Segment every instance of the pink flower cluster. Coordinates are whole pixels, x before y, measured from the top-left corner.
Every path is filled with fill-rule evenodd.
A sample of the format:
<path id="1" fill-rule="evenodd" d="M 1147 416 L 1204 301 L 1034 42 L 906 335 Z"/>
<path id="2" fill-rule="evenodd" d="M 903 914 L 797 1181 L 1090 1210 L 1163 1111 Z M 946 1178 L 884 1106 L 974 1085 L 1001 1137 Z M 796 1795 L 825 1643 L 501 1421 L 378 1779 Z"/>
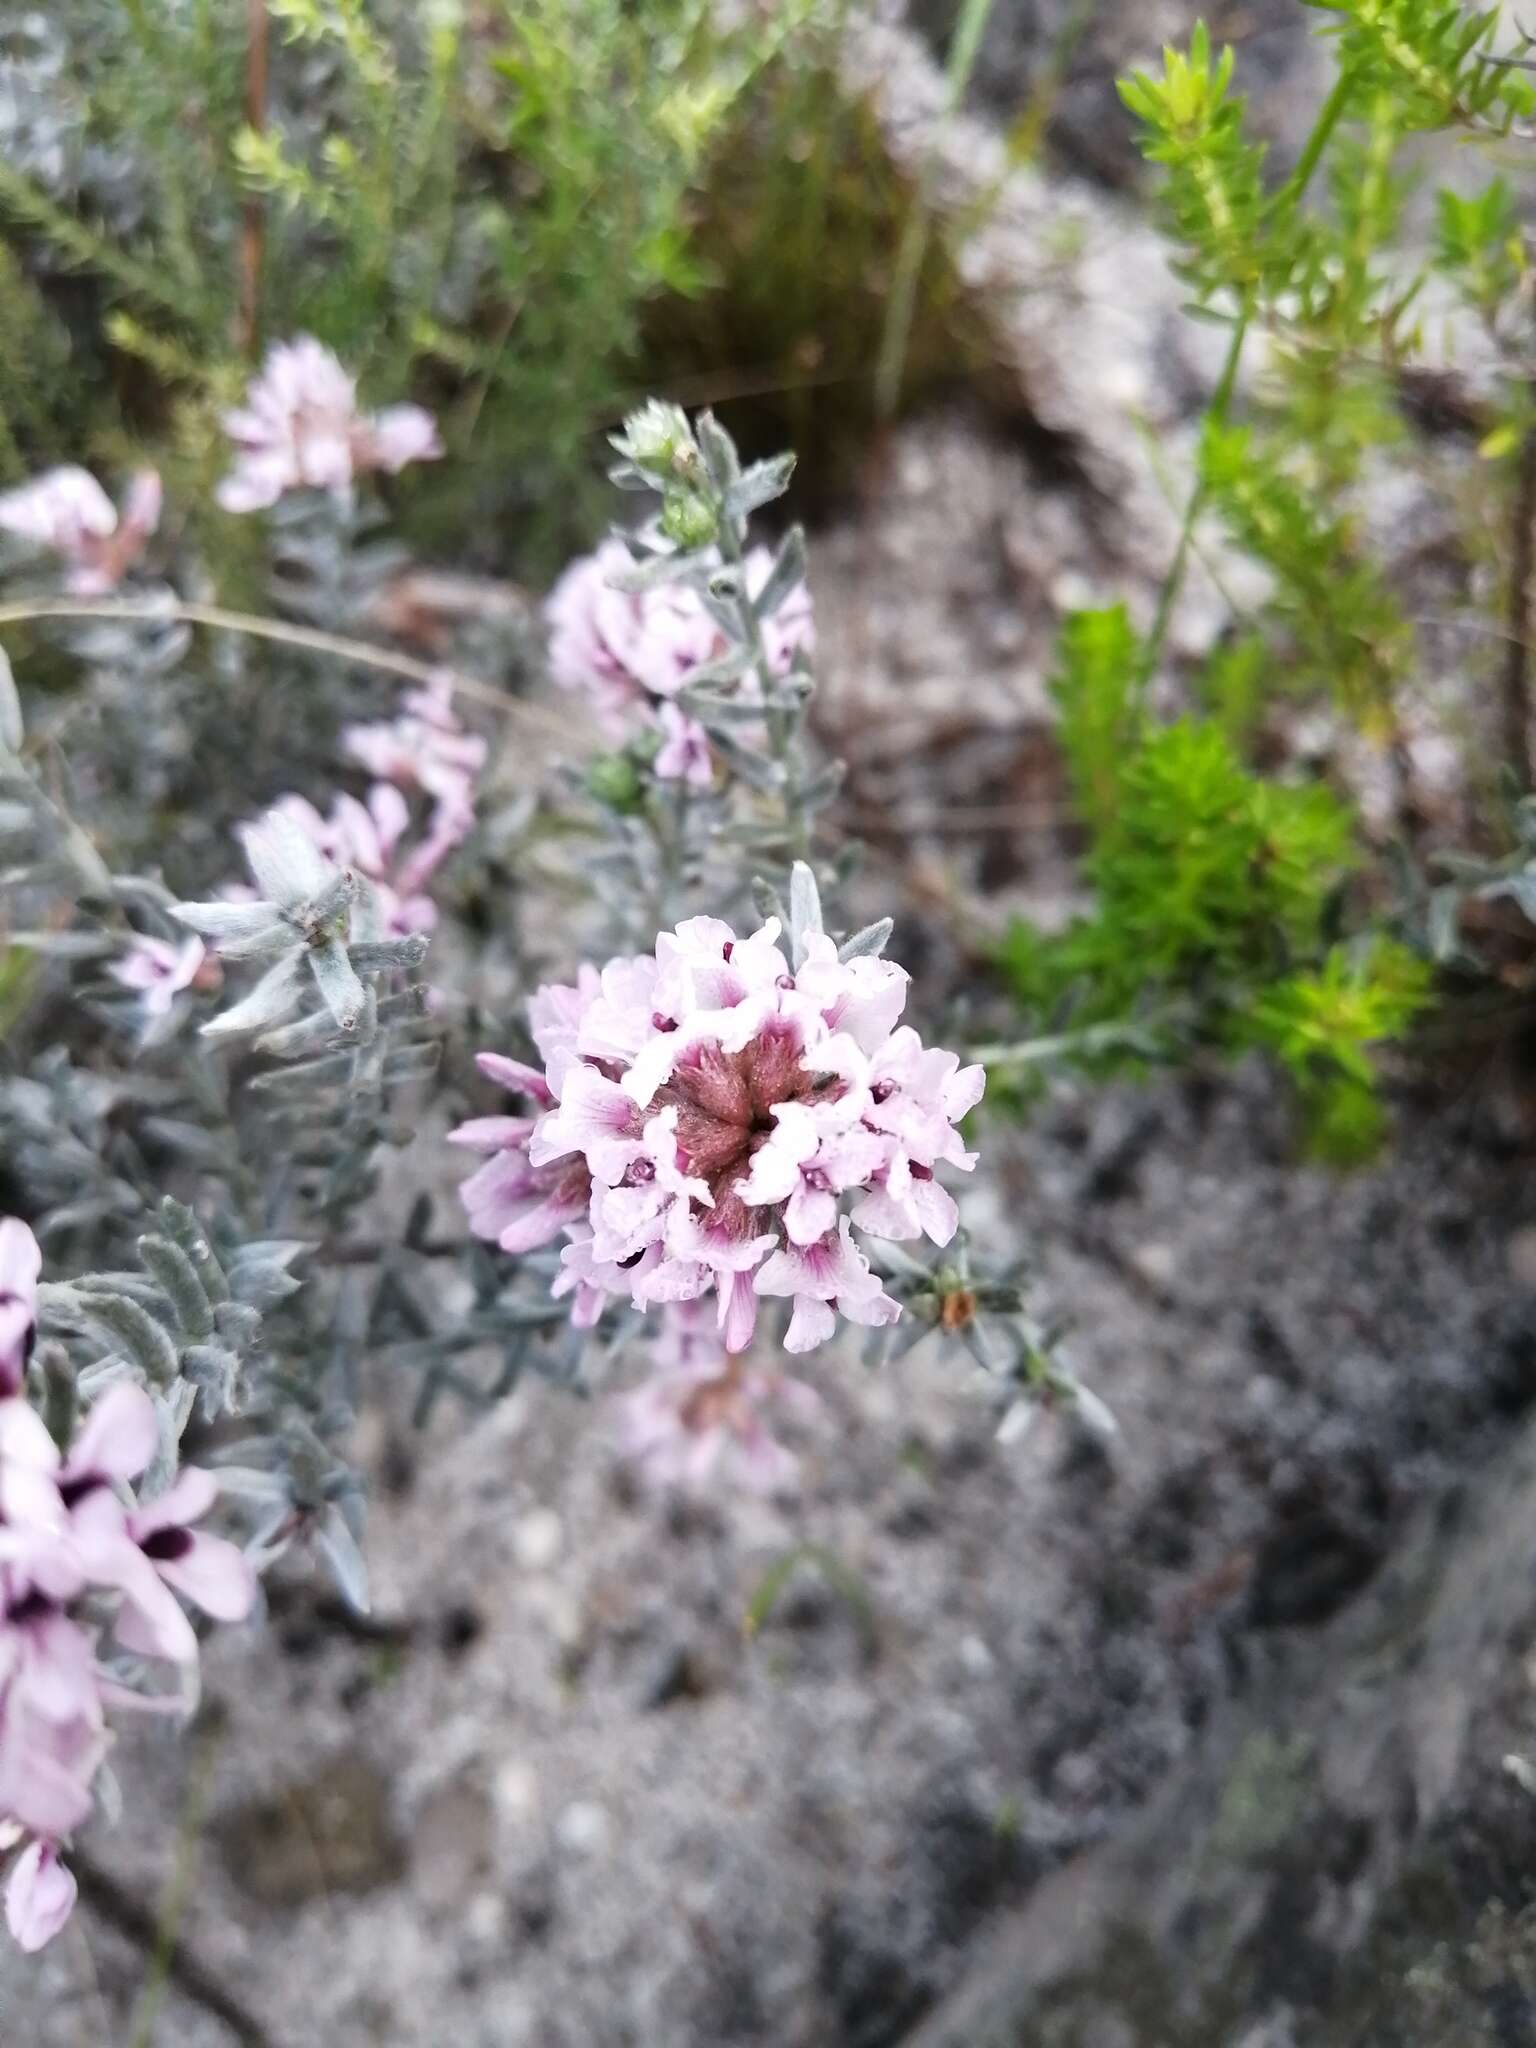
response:
<path id="1" fill-rule="evenodd" d="M 804 1381 L 751 1368 L 727 1354 L 707 1302 L 700 1300 L 666 1304 L 649 1377 L 622 1399 L 619 1408 L 619 1448 L 655 1488 L 700 1493 L 717 1484 L 766 1495 L 792 1489 L 798 1478 L 799 1460 L 774 1434 L 779 1419 L 813 1424 L 821 1415 L 820 1399 Z"/>
<path id="2" fill-rule="evenodd" d="M 162 502 L 161 481 L 154 471 L 141 472 L 130 480 L 121 514 L 95 477 L 79 466 L 56 467 L 27 484 L 0 495 L 0 529 L 58 556 L 66 566 L 66 588 L 80 597 L 101 596 L 113 590 L 139 558 L 158 525 Z"/>
<path id="3" fill-rule="evenodd" d="M 898 1024 L 909 979 L 901 967 L 869 955 L 843 961 L 826 935 L 808 937 L 800 967 L 791 972 L 775 919 L 744 940 L 721 920 L 699 916 L 660 936 L 654 954 L 583 967 L 577 985 L 540 988 L 529 1013 L 543 1068 L 483 1053 L 481 1070 L 533 1104 L 532 1116 L 479 1118 L 458 1128 L 454 1141 L 488 1157 L 462 1190 L 474 1232 L 517 1254 L 566 1236 L 556 1293 L 575 1293 L 574 1321 L 589 1326 L 615 1296 L 643 1307 L 716 1295 L 717 1324 L 730 1354 L 749 1346 L 763 1296 L 793 1301 L 785 1348 L 805 1352 L 831 1336 L 839 1314 L 855 1324 L 884 1325 L 899 1315 L 852 1233 L 948 1243 L 958 1223 L 954 1201 L 934 1177 L 942 1163 L 967 1171 L 975 1164 L 954 1126 L 982 1095 L 985 1074 Z"/>
<path id="4" fill-rule="evenodd" d="M 328 861 L 359 874 L 372 885 L 383 931 L 395 936 L 432 931 L 438 911 L 427 890 L 441 863 L 462 843 L 474 824 L 476 783 L 486 761 L 486 740 L 462 730 L 453 708 L 451 678 L 407 695 L 405 713 L 396 721 L 348 727 L 342 737 L 346 751 L 378 777 L 364 800 L 338 795 L 327 818 L 302 796 L 288 794 L 273 807 L 299 827 Z M 430 798 L 431 808 L 423 834 L 412 843 L 412 796 Z"/>
<path id="5" fill-rule="evenodd" d="M 256 1591 L 251 1567 L 234 1545 L 193 1528 L 217 1498 L 217 1484 L 209 1473 L 188 1466 L 156 1499 L 137 1503 L 129 1488 L 160 1450 L 160 1425 L 150 1395 L 128 1382 L 115 1384 L 90 1408 L 64 1456 L 22 1391 L 35 1324 L 40 1255 L 30 1232 L 13 1218 L 0 1221 L 0 1848 L 22 1845 L 6 1885 L 6 1914 L 12 1936 L 26 1950 L 39 1949 L 61 1929 L 74 1904 L 75 1884 L 59 1858 L 59 1844 L 90 1814 L 93 1782 L 108 1749 L 107 1706 L 155 1703 L 113 1680 L 98 1661 L 99 1638 L 108 1630 L 122 1652 L 184 1668 L 196 1666 L 198 1642 L 178 1593 L 215 1619 L 233 1621 L 247 1615 Z"/>
<path id="6" fill-rule="evenodd" d="M 225 415 L 223 425 L 237 452 L 234 467 L 218 488 L 218 501 L 228 512 L 245 513 L 272 507 L 286 492 L 307 487 L 345 497 L 358 475 L 380 471 L 396 473 L 412 462 L 440 457 L 443 451 L 432 416 L 420 407 L 403 403 L 370 415 L 359 410 L 355 382 L 334 354 L 311 336 L 303 336 L 272 348 L 259 375 L 250 383 L 244 406 Z"/>
<path id="7" fill-rule="evenodd" d="M 210 960 L 203 942 L 194 935 L 176 943 L 142 933 L 132 935 L 122 958 L 111 964 L 107 972 L 122 986 L 138 997 L 140 1014 L 146 1025 L 152 1025 L 171 1014 L 176 996 L 188 988 L 208 986 L 222 978 L 217 962 Z"/>
<path id="8" fill-rule="evenodd" d="M 615 588 L 612 579 L 634 565 L 622 541 L 610 540 L 566 569 L 547 600 L 551 673 L 557 684 L 587 696 L 607 737 L 619 744 L 647 726 L 659 729 L 664 740 L 654 765 L 658 776 L 707 786 L 712 776 L 704 728 L 686 716 L 675 700 L 692 672 L 726 652 L 726 639 L 695 588 L 678 583 L 635 594 Z M 812 652 L 814 632 L 809 596 L 802 585 L 764 625 L 764 640 L 773 674 L 788 674 L 798 651 Z M 755 549 L 746 561 L 748 592 L 762 591 L 773 562 L 767 549 Z"/>

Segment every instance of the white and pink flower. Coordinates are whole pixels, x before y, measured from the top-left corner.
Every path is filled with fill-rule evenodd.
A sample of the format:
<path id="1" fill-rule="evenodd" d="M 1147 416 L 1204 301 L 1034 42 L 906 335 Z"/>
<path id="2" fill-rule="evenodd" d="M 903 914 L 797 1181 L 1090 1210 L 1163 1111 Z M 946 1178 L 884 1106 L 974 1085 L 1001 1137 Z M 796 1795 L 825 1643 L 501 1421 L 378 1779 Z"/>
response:
<path id="1" fill-rule="evenodd" d="M 798 1482 L 799 1460 L 775 1434 L 779 1423 L 810 1424 L 820 1418 L 821 1401 L 806 1383 L 774 1372 L 752 1370 L 726 1351 L 706 1302 L 673 1303 L 664 1313 L 649 1377 L 618 1403 L 620 1452 L 654 1488 L 698 1492 L 717 1486 L 768 1495 L 789 1490 Z"/>
<path id="2" fill-rule="evenodd" d="M 695 670 L 726 653 L 727 640 L 696 589 L 684 584 L 665 584 L 637 594 L 617 589 L 612 579 L 634 565 L 622 541 L 610 540 L 566 569 L 546 601 L 551 675 L 557 684 L 587 697 L 607 738 L 619 745 L 647 727 L 660 730 L 663 743 L 654 763 L 657 775 L 705 786 L 711 778 L 707 737 L 674 701 Z M 814 632 L 809 595 L 802 586 L 762 625 L 769 666 L 774 676 L 788 675 L 798 653 L 812 653 Z M 749 592 L 762 591 L 773 562 L 767 549 L 755 549 L 745 563 Z"/>
<path id="3" fill-rule="evenodd" d="M 274 809 L 295 823 L 328 862 L 364 877 L 374 888 L 383 929 L 394 936 L 430 932 L 437 922 L 437 908 L 424 889 L 448 849 L 428 839 L 412 850 L 404 844 L 413 820 L 406 799 L 393 785 L 382 783 L 372 786 L 365 802 L 343 793 L 335 799 L 329 817 L 323 816 L 307 799 L 293 794 L 280 799 Z"/>
<path id="4" fill-rule="evenodd" d="M 418 405 L 400 404 L 370 415 L 359 410 L 355 381 L 334 354 L 311 336 L 273 346 L 261 370 L 248 389 L 244 406 L 226 414 L 222 423 L 237 452 L 234 467 L 218 488 L 218 501 L 228 512 L 245 513 L 272 507 L 288 491 L 307 488 L 346 497 L 358 476 L 372 472 L 396 473 L 413 462 L 438 458 L 443 452 L 433 417 Z"/>
<path id="5" fill-rule="evenodd" d="M 161 478 L 153 471 L 138 472 L 129 482 L 121 513 L 96 478 L 79 466 L 66 464 L 0 496 L 0 529 L 59 557 L 67 565 L 66 588 L 79 597 L 101 596 L 114 590 L 142 554 L 159 521 L 162 502 Z"/>
<path id="6" fill-rule="evenodd" d="M 41 1254 L 31 1230 L 16 1218 L 0 1218 L 0 1401 L 21 1393 L 35 1334 L 38 1283 L 41 1269 Z"/>
<path id="7" fill-rule="evenodd" d="M 203 942 L 194 935 L 177 944 L 146 934 L 133 934 L 122 957 L 106 969 L 113 979 L 138 997 L 140 1011 L 147 1024 L 170 1015 L 177 995 L 192 987 L 206 986 L 211 965 Z M 211 972 L 221 974 L 214 962 Z"/>
<path id="8" fill-rule="evenodd" d="M 256 1589 L 251 1566 L 236 1546 L 194 1528 L 217 1496 L 213 1476 L 189 1466 L 155 1499 L 135 1501 L 132 1489 L 162 1446 L 155 1403 L 140 1387 L 120 1380 L 89 1409 L 63 1455 L 38 1414 L 16 1390 L 0 1400 L 0 1851 L 18 1850 L 6 1886 L 6 1916 L 13 1937 L 25 1950 L 40 1948 L 62 1928 L 74 1903 L 74 1884 L 58 1850 L 92 1810 L 94 1780 L 108 1750 L 107 1705 L 156 1704 L 112 1680 L 99 1659 L 101 1637 L 124 1651 L 186 1668 L 196 1663 L 198 1642 L 177 1594 L 218 1620 L 237 1620 L 249 1611 Z M 0 1359 L 21 1357 L 33 1322 L 39 1263 L 30 1233 L 13 1219 L 0 1220 Z"/>
<path id="9" fill-rule="evenodd" d="M 659 937 L 655 953 L 584 969 L 576 986 L 540 989 L 531 1016 L 543 1070 L 483 1055 L 482 1068 L 532 1105 L 527 1117 L 481 1119 L 460 1128 L 456 1140 L 489 1156 L 464 1191 L 475 1231 L 519 1253 L 564 1237 L 562 1291 L 575 1291 L 578 1322 L 592 1322 L 606 1298 L 626 1298 L 641 1307 L 715 1297 L 715 1322 L 728 1354 L 748 1348 L 763 1296 L 783 1296 L 793 1303 L 785 1348 L 802 1352 L 826 1340 L 838 1319 L 878 1326 L 899 1315 L 853 1233 L 949 1242 L 958 1221 L 953 1201 L 934 1179 L 938 1166 L 974 1167 L 954 1125 L 981 1096 L 985 1075 L 896 1024 L 906 999 L 906 972 L 871 955 L 841 962 L 830 938 L 809 938 L 801 966 L 792 972 L 774 920 L 744 939 L 719 920 L 700 916 Z"/>

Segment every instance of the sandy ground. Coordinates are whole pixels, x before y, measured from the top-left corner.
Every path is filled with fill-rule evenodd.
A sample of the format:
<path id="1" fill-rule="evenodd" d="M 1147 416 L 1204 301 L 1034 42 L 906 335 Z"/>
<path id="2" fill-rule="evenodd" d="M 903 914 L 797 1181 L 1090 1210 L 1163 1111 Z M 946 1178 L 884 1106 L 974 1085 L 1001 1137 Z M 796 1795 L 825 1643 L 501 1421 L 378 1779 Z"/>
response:
<path id="1" fill-rule="evenodd" d="M 277 1588 L 267 1625 L 217 1643 L 207 1665 L 211 1748 L 182 1929 L 190 1949 L 284 2048 L 475 2043 L 490 2048 L 705 2048 L 742 2039 L 789 2048 L 873 2048 L 893 2041 L 955 1971 L 965 1938 L 1044 1870 L 1109 1829 L 1188 1751 L 1216 1697 L 1260 1679 L 1270 1632 L 1320 1623 L 1369 1580 L 1408 1508 L 1488 1455 L 1536 1391 L 1536 1195 L 1478 1098 L 1433 1112 L 1406 1103 L 1399 1156 L 1346 1182 L 1293 1162 L 1283 1108 L 1264 1079 L 1056 1100 L 1025 1130 L 990 1134 L 999 1212 L 1035 1251 L 1043 1296 L 1072 1320 L 1080 1371 L 1115 1406 L 1123 1435 L 1109 1456 L 1065 1418 L 1004 1449 L 953 1359 L 924 1356 L 875 1377 L 850 1357 L 816 1361 L 827 1412 L 798 1503 L 675 1512 L 623 1485 L 603 1409 L 534 1385 L 474 1429 L 444 1417 L 425 1442 L 379 1411 L 366 1429 L 380 1479 L 371 1542 L 378 1603 L 368 1638 L 338 1630 L 302 1586 Z M 0 2039 L 55 2044 L 124 2039 L 124 2003 L 146 1968 L 88 1909 L 42 1965 L 0 1961 Z M 122 1759 L 129 1823 L 93 1834 L 92 1852 L 143 1899 L 166 1884 L 175 1849 L 168 1826 L 135 1835 L 131 1816 L 186 1799 L 186 1752 L 138 1738 Z M 797 1543 L 822 1547 L 834 1568 L 801 1562 L 755 1641 L 742 1622 L 764 1575 Z M 153 2039 L 187 2048 L 232 2037 L 172 2003 Z"/>

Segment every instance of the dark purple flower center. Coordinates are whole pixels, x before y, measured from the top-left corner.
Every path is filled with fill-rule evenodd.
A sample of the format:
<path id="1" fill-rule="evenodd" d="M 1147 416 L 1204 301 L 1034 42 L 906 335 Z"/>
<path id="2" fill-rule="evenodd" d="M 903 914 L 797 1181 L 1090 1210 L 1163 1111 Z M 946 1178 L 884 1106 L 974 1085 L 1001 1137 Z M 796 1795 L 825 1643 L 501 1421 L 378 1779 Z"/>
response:
<path id="1" fill-rule="evenodd" d="M 175 1562 L 185 1557 L 193 1547 L 194 1538 L 187 1529 L 177 1526 L 170 1526 L 153 1531 L 141 1540 L 140 1548 L 146 1556 L 156 1563 Z"/>
<path id="2" fill-rule="evenodd" d="M 71 1510 L 91 1493 L 107 1485 L 106 1476 L 96 1473 L 83 1473 L 65 1479 L 58 1487 L 60 1498 L 66 1509 Z"/>
<path id="3" fill-rule="evenodd" d="M 36 1323 L 28 1309 L 29 1319 L 22 1334 L 20 1360 L 24 1375 L 35 1347 L 37 1333 Z M 22 1297 L 10 1290 L 0 1290 L 0 1309 L 18 1306 L 28 1308 Z"/>
<path id="4" fill-rule="evenodd" d="M 22 1626 L 45 1617 L 56 1611 L 56 1605 L 35 1587 L 10 1604 L 6 1611 L 6 1619 L 13 1625 Z"/>
<path id="5" fill-rule="evenodd" d="M 707 1181 L 715 1205 L 704 1213 L 711 1232 L 746 1235 L 752 1229 L 751 1214 L 734 1194 L 754 1155 L 775 1131 L 774 1108 L 782 1103 L 835 1100 L 845 1084 L 809 1073 L 802 1064 L 802 1042 L 797 1028 L 787 1019 L 770 1020 L 746 1048 L 730 1055 L 714 1042 L 689 1048 L 655 1098 L 652 1112 L 669 1107 L 677 1110 L 676 1138 L 687 1171 Z"/>

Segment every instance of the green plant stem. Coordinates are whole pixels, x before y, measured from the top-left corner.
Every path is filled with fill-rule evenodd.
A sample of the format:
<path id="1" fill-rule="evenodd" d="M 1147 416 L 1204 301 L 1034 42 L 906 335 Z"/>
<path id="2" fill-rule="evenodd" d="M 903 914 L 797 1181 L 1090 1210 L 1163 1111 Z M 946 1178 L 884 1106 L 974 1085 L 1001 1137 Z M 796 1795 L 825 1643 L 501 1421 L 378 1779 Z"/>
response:
<path id="1" fill-rule="evenodd" d="M 923 259 L 926 253 L 937 156 L 937 135 L 929 143 L 899 244 L 875 376 L 875 406 L 877 417 L 885 421 L 894 416 L 899 400 Z M 940 131 L 951 121 L 965 93 L 992 7 L 992 0 L 967 0 L 950 47 Z"/>
<path id="2" fill-rule="evenodd" d="M 769 708 L 766 721 L 773 758 L 780 769 L 791 859 L 809 860 L 810 830 L 794 746 L 796 720 L 786 711 Z M 738 573 L 737 609 L 745 640 L 757 670 L 760 689 L 765 700 L 772 695 L 773 677 L 760 620 L 748 589 L 744 533 L 726 510 L 723 499 L 719 502 L 718 539 L 722 555 Z"/>
<path id="3" fill-rule="evenodd" d="M 1106 1023 L 1011 1044 L 1001 1043 L 969 1048 L 967 1059 L 990 1068 L 1016 1068 L 1047 1064 L 1060 1059 L 1089 1058 L 1116 1051 L 1127 1051 L 1152 1058 L 1157 1052 L 1156 1033 L 1160 1024 L 1170 1020 L 1153 1019 L 1144 1024 Z"/>
<path id="4" fill-rule="evenodd" d="M 130 2048 L 154 2048 L 155 2025 L 171 1975 L 171 1965 L 178 1948 L 180 1924 L 196 1869 L 203 1816 L 211 1788 L 215 1753 L 215 1737 L 205 1733 L 194 1762 L 179 1826 L 173 1869 L 159 1908 L 155 1944 L 148 1974 L 137 2002 L 130 2037 Z"/>
<path id="5" fill-rule="evenodd" d="M 1191 549 L 1195 526 L 1206 503 L 1207 491 L 1204 475 L 1197 475 L 1187 500 L 1174 557 L 1162 584 L 1141 667 L 1140 682 L 1143 692 L 1158 668 Z M 1265 210 L 1268 217 L 1300 203 L 1355 90 L 1352 72 L 1342 69 L 1313 126 L 1290 178 L 1274 195 Z M 1221 375 L 1206 415 L 1207 422 L 1224 423 L 1232 399 L 1243 350 L 1256 311 L 1251 299 L 1244 302 L 1236 318 Z"/>

